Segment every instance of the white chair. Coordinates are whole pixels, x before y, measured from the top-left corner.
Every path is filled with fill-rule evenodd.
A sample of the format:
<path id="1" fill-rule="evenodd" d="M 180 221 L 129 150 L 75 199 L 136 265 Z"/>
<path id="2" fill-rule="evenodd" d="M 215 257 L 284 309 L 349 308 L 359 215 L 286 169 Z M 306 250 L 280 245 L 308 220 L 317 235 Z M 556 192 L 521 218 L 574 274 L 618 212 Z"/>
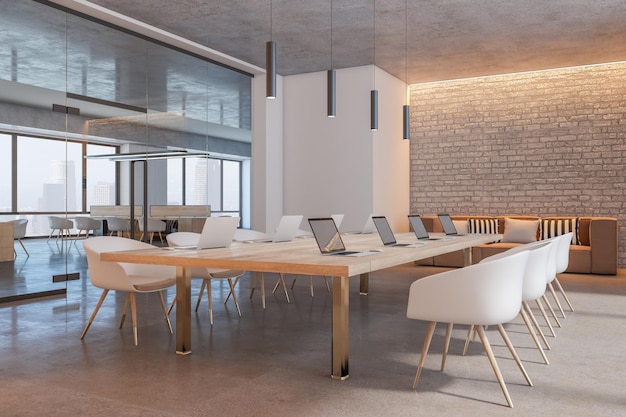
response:
<path id="1" fill-rule="evenodd" d="M 14 240 L 17 240 L 19 242 L 27 256 L 29 258 L 29 253 L 25 247 L 21 239 L 25 237 L 28 220 L 26 219 L 17 219 L 9 221 L 13 224 L 14 236 Z M 17 253 L 14 247 L 14 255 L 17 256 Z"/>
<path id="2" fill-rule="evenodd" d="M 153 248 L 150 244 L 120 237 L 102 236 L 86 239 L 83 244 L 87 258 L 90 282 L 95 286 L 103 289 L 101 296 L 80 337 L 84 338 L 109 291 L 111 290 L 127 292 L 127 295 L 119 327 L 122 328 L 130 302 L 134 342 L 137 346 L 138 340 L 135 293 L 141 293 L 158 292 L 161 306 L 169 332 L 173 334 L 162 291 L 175 285 L 176 281 L 176 267 L 170 266 L 107 262 L 100 260 L 100 253 L 106 252 Z"/>
<path id="3" fill-rule="evenodd" d="M 230 296 L 232 295 L 239 317 L 241 314 L 240 308 L 236 297 L 235 288 L 239 278 L 243 275 L 244 271 L 234 270 L 215 269 L 203 268 L 192 268 L 190 273 L 192 278 L 198 278 L 203 280 L 202 285 L 197 300 L 195 311 L 197 312 L 205 289 L 206 289 L 209 309 L 210 323 L 212 327 L 213 323 L 212 302 L 211 280 L 216 279 L 226 279 L 230 287 L 230 291 L 224 303 L 225 304 Z M 190 232 L 176 232 L 167 235 L 166 238 L 169 246 L 173 247 L 180 246 L 193 246 L 198 244 L 200 233 Z M 173 303 L 168 310 L 171 311 Z"/>
<path id="4" fill-rule="evenodd" d="M 557 274 L 565 272 L 569 265 L 569 249 L 573 234 L 572 232 L 559 236 L 558 237 L 558 244 L 555 258 L 556 264 L 556 269 L 555 276 L 553 281 L 557 288 L 561 293 L 571 312 L 574 312 L 573 306 L 559 281 Z M 563 309 L 553 288 L 552 287 L 551 291 L 564 318 L 565 316 Z"/>
<path id="5" fill-rule="evenodd" d="M 534 242 L 515 247 L 504 252 L 484 258 L 480 263 L 489 262 L 524 251 L 528 251 L 528 259 L 525 271 L 522 295 L 522 306 L 520 314 L 531 336 L 545 363 L 550 364 L 533 328 L 534 325 L 546 348 L 551 349 L 549 344 L 532 311 L 528 303 L 539 299 L 544 295 L 546 288 L 545 282 L 549 269 L 549 259 L 551 253 L 553 242 L 543 240 Z M 463 353 L 466 354 L 473 326 L 470 326 Z"/>
<path id="6" fill-rule="evenodd" d="M 411 284 L 407 309 L 407 318 L 428 321 L 428 328 L 413 385 L 415 390 L 421 373 L 437 322 L 448 323 L 448 330 L 451 330 L 451 323 L 455 323 L 475 326 L 508 405 L 513 408 L 513 404 L 498 366 L 483 326 L 495 325 L 530 387 L 532 384 L 502 325 L 516 317 L 522 306 L 522 294 L 524 274 L 528 258 L 528 251 L 524 251 L 499 259 L 437 274 L 418 280 Z"/>
<path id="7" fill-rule="evenodd" d="M 49 241 L 53 235 L 55 231 L 57 231 L 56 238 L 57 242 L 59 238 L 71 237 L 70 229 L 74 227 L 73 221 L 62 217 L 54 216 L 48 216 L 49 224 L 51 231 L 47 241 Z"/>
<path id="8" fill-rule="evenodd" d="M 148 218 L 147 221 L 148 222 L 147 226 L 150 240 L 148 241 L 152 244 L 155 232 L 159 234 L 158 235 L 162 244 L 164 243 L 162 233 L 165 232 L 167 226 L 166 222 L 158 219 L 152 218 Z M 140 218 L 138 222 L 139 224 L 139 230 L 141 231 L 141 235 L 139 240 L 143 240 L 144 234 L 144 219 Z"/>
<path id="9" fill-rule="evenodd" d="M 90 232 L 93 232 L 94 236 L 95 236 L 97 230 L 99 230 L 102 226 L 101 221 L 90 217 L 83 216 L 75 217 L 75 228 L 77 229 L 77 233 L 74 240 L 74 244 L 80 238 L 83 232 L 85 233 L 85 238 L 89 237 Z"/>
<path id="10" fill-rule="evenodd" d="M 116 236 L 121 237 L 127 236 L 130 237 L 131 226 L 130 219 L 126 218 L 110 216 L 106 217 L 107 227 L 109 231 L 109 235 L 112 236 L 115 234 Z"/>

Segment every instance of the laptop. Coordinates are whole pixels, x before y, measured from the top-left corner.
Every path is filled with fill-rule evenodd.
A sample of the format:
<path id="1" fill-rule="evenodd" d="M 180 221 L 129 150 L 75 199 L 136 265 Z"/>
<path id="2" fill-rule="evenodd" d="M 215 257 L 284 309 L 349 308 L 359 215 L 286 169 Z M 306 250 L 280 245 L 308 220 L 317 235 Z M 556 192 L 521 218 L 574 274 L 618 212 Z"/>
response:
<path id="1" fill-rule="evenodd" d="M 464 236 L 463 234 L 459 234 L 457 231 L 449 214 L 438 214 L 438 217 L 441 224 L 443 228 L 445 234 L 451 236 Z"/>
<path id="2" fill-rule="evenodd" d="M 409 221 L 417 239 L 420 240 L 441 240 L 441 238 L 434 238 L 430 237 L 428 232 L 425 227 L 420 215 L 408 215 Z"/>
<path id="3" fill-rule="evenodd" d="M 361 231 L 362 234 L 368 234 L 373 233 L 377 230 L 372 219 L 373 215 L 375 214 L 370 214 L 366 220 L 366 221 Z"/>
<path id="4" fill-rule="evenodd" d="M 270 238 L 254 239 L 248 242 L 283 242 L 290 241 L 294 239 L 297 233 L 303 217 L 302 215 L 283 215 L 275 231 L 274 235 Z"/>
<path id="5" fill-rule="evenodd" d="M 176 246 L 172 249 L 185 249 L 198 250 L 216 248 L 222 248 L 229 247 L 233 240 L 237 228 L 239 224 L 240 218 L 238 217 L 233 217 L 225 216 L 223 217 L 208 217 L 206 220 L 196 246 Z"/>
<path id="6" fill-rule="evenodd" d="M 371 255 L 377 252 L 370 252 L 348 251 L 346 249 L 336 225 L 332 218 L 309 218 L 308 221 L 316 241 L 320 250 L 323 255 L 336 255 L 355 256 L 357 257 Z"/>
<path id="7" fill-rule="evenodd" d="M 372 216 L 372 219 L 375 226 L 382 241 L 384 246 L 393 246 L 410 247 L 416 244 L 411 244 L 397 243 L 395 237 L 385 216 Z"/>

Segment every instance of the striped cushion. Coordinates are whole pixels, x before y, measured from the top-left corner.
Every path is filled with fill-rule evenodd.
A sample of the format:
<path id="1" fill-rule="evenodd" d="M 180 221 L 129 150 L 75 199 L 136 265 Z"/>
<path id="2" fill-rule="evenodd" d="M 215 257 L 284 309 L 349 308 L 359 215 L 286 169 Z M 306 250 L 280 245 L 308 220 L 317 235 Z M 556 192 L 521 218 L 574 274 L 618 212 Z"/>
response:
<path id="1" fill-rule="evenodd" d="M 468 221 L 469 229 L 469 233 L 476 234 L 497 234 L 499 229 L 499 220 L 496 218 L 487 218 L 489 219 L 481 218 L 469 218 Z"/>
<path id="2" fill-rule="evenodd" d="M 571 244 L 574 245 L 579 245 L 581 244 L 578 237 L 578 230 L 579 218 L 566 218 L 564 219 L 542 219 L 542 231 L 541 233 L 542 239 L 546 239 L 568 233 L 573 232 Z"/>

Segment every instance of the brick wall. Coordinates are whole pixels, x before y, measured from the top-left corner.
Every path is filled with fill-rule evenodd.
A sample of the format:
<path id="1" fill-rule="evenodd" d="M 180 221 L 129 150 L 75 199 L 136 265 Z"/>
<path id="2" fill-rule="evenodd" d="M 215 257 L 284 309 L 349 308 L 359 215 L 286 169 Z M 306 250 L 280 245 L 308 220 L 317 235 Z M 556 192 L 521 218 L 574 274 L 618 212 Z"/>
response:
<path id="1" fill-rule="evenodd" d="M 437 213 L 502 215 L 515 214 L 547 216 L 605 216 L 618 218 L 620 224 L 619 239 L 619 268 L 626 268 L 626 171 L 626 64 L 608 64 L 578 68 L 417 85 L 411 87 L 411 152 L 410 211 L 429 215 Z"/>

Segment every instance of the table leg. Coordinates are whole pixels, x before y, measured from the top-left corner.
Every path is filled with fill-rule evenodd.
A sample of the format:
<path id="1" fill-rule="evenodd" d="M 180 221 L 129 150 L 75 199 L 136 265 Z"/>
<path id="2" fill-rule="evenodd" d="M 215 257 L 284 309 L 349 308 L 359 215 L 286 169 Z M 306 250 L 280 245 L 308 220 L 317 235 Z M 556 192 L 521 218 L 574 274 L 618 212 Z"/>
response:
<path id="1" fill-rule="evenodd" d="M 190 269 L 183 267 L 177 267 L 176 292 L 176 353 L 182 355 L 191 354 L 191 282 Z"/>
<path id="2" fill-rule="evenodd" d="M 331 354 L 332 368 L 332 379 L 346 380 L 349 375 L 349 284 L 349 277 L 332 277 L 332 350 Z"/>
<path id="3" fill-rule="evenodd" d="M 360 275 L 360 295 L 368 295 L 369 289 L 369 273 L 364 273 Z"/>

